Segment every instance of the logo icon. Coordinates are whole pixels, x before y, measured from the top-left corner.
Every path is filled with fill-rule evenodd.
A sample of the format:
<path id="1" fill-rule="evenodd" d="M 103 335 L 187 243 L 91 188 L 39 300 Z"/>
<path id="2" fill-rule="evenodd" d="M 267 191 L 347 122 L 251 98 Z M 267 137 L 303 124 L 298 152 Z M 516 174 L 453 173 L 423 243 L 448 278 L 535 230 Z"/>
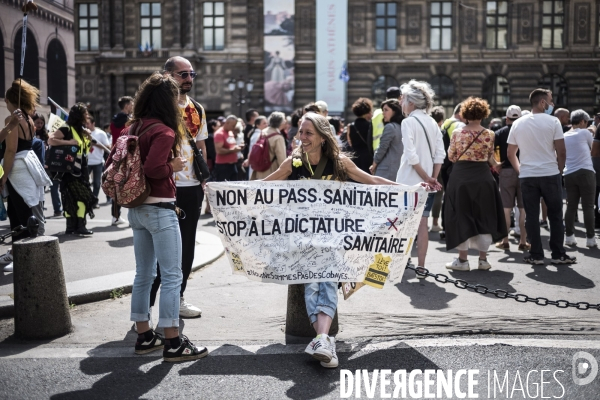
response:
<path id="1" fill-rule="evenodd" d="M 572 361 L 572 377 L 575 384 L 581 386 L 586 385 L 592 382 L 596 377 L 598 373 L 598 364 L 595 358 L 590 354 L 586 352 L 581 351 L 574 354 Z"/>

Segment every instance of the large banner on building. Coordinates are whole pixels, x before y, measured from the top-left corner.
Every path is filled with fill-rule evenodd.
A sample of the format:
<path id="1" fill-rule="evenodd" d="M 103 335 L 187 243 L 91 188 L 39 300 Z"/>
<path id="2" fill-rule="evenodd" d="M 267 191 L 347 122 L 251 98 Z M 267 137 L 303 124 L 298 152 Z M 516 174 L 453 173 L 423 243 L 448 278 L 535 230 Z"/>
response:
<path id="1" fill-rule="evenodd" d="M 265 112 L 269 113 L 275 111 L 292 112 L 294 105 L 294 91 L 295 87 L 294 76 L 295 43 L 294 18 L 295 0 L 264 0 L 264 77 L 264 104 Z"/>
<path id="2" fill-rule="evenodd" d="M 322 100 L 326 102 L 330 113 L 343 113 L 345 105 L 346 94 L 345 81 L 339 78 L 347 58 L 347 43 L 348 7 L 347 0 L 316 0 L 316 30 L 317 34 L 316 47 L 316 100 Z"/>
<path id="3" fill-rule="evenodd" d="M 380 289 L 387 280 L 396 281 L 401 278 L 416 236 L 427 194 L 422 187 L 397 185 L 366 185 L 333 181 L 303 180 L 269 182 L 255 181 L 233 182 L 212 182 L 207 185 L 208 196 L 219 233 L 234 273 L 244 275 L 251 280 L 284 284 L 333 281 L 363 283 Z"/>

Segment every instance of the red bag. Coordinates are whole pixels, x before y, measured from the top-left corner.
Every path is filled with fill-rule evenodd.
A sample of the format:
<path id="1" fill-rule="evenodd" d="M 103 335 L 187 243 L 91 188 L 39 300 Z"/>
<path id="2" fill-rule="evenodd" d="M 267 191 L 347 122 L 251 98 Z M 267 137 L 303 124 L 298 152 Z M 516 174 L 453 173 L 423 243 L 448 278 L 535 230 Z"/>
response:
<path id="1" fill-rule="evenodd" d="M 136 129 L 135 133 L 130 135 L 133 125 L 127 133 L 119 137 L 115 145 L 115 150 L 111 154 L 107 163 L 109 165 L 102 175 L 102 188 L 106 195 L 115 201 L 118 205 L 129 208 L 140 206 L 146 200 L 150 193 L 150 185 L 147 183 L 143 168 L 139 146 L 139 138 L 149 130 L 154 127 L 161 124 L 156 123 L 149 126 L 138 135 L 140 124 Z"/>
<path id="2" fill-rule="evenodd" d="M 261 134 L 261 136 L 251 149 L 248 160 L 251 168 L 256 171 L 261 172 L 267 171 L 271 166 L 272 162 L 276 159 L 270 159 L 270 151 L 269 138 L 280 134 L 278 131 L 267 136 Z"/>

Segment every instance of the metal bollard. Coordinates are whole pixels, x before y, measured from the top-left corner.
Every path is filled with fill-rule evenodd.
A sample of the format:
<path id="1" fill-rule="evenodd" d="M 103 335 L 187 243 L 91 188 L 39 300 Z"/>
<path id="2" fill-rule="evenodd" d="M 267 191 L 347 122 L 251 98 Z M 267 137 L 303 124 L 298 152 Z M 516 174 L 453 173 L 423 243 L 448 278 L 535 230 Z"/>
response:
<path id="1" fill-rule="evenodd" d="M 15 334 L 19 337 L 27 339 L 47 339 L 65 335 L 71 331 L 72 327 L 58 238 L 49 236 L 33 237 L 13 243 L 14 270 L 13 275 L 14 284 Z M 28 227 L 32 236 L 37 236 L 37 227 L 33 224 L 28 223 Z"/>
<path id="2" fill-rule="evenodd" d="M 316 333 L 309 320 L 306 309 L 304 294 L 304 284 L 288 285 L 288 291 L 287 308 L 285 329 L 286 339 L 286 343 L 303 343 L 307 340 L 301 338 L 314 338 Z M 333 337 L 339 332 L 338 315 L 337 310 L 332 323 L 329 334 Z"/>

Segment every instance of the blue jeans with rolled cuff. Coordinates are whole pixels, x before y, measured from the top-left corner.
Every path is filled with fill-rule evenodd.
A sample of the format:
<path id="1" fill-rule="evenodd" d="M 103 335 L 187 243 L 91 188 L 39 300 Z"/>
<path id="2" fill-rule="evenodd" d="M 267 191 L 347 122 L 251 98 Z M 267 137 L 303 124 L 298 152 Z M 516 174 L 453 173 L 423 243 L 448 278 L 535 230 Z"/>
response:
<path id="1" fill-rule="evenodd" d="M 150 290 L 156 276 L 157 260 L 160 264 L 162 285 L 160 291 L 159 316 L 157 327 L 171 328 L 179 326 L 180 291 L 182 280 L 181 264 L 182 260 L 182 245 L 178 219 L 175 211 L 148 205 L 143 205 L 130 209 L 128 216 L 129 222 L 133 230 L 133 238 L 136 263 L 136 273 L 132 290 L 131 313 L 130 320 L 135 321 L 147 321 L 151 318 L 149 314 L 150 300 Z"/>
<path id="2" fill-rule="evenodd" d="M 313 325 L 317 320 L 317 316 L 320 312 L 324 313 L 333 319 L 337 308 L 338 298 L 337 290 L 338 288 L 338 282 L 321 282 L 317 283 L 309 283 L 305 284 L 305 302 L 310 322 Z"/>

